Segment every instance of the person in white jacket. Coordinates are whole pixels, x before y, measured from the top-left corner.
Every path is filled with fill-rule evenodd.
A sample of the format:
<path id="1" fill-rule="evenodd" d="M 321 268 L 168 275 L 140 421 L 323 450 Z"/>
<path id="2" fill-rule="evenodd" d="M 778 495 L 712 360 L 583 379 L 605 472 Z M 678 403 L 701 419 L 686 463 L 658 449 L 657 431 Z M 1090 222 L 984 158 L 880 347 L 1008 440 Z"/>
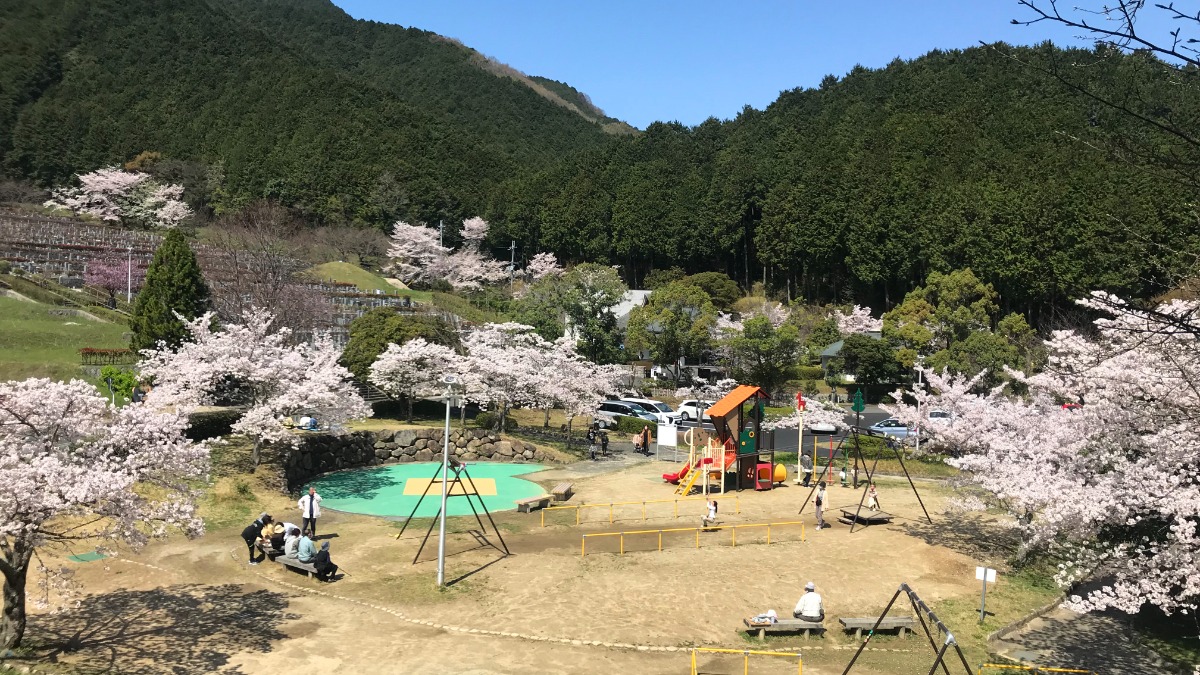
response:
<path id="1" fill-rule="evenodd" d="M 303 495 L 298 501 L 298 506 L 301 512 L 302 517 L 301 534 L 308 534 L 315 539 L 316 535 L 316 522 L 320 515 L 320 509 L 319 504 L 322 499 L 313 487 L 310 487 L 307 494 Z"/>
<path id="2" fill-rule="evenodd" d="M 806 584 L 805 588 L 806 592 L 800 599 L 793 611 L 793 616 L 796 618 L 818 623 L 823 622 L 825 617 L 821 595 L 815 592 L 815 584 L 811 581 Z"/>

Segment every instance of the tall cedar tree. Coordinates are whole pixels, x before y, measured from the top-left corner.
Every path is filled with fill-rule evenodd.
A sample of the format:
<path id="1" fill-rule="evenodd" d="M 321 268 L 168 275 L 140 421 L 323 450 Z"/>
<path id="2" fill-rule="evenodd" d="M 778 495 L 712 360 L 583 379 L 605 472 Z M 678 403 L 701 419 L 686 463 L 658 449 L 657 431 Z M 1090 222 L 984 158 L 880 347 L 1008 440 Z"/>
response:
<path id="1" fill-rule="evenodd" d="M 130 348 L 138 350 L 155 348 L 160 340 L 171 347 L 178 346 L 189 334 L 175 312 L 187 319 L 194 319 L 204 314 L 209 308 L 210 290 L 202 276 L 198 263 L 183 234 L 177 230 L 172 230 L 163 238 L 146 273 L 145 284 L 135 300 L 130 324 L 133 335 Z"/>

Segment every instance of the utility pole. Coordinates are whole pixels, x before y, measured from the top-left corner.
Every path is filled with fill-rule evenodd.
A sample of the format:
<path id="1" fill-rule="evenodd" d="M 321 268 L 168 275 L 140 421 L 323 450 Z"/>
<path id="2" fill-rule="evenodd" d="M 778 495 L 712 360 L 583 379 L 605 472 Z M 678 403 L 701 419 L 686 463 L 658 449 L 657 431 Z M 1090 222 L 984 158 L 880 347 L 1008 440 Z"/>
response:
<path id="1" fill-rule="evenodd" d="M 512 293 L 513 281 L 515 273 L 515 256 L 516 244 L 514 239 L 510 245 L 510 263 L 509 267 L 510 277 L 510 294 Z"/>
<path id="2" fill-rule="evenodd" d="M 916 359 L 917 373 L 917 388 L 918 392 L 917 403 L 917 413 L 916 442 L 915 452 L 917 456 L 920 456 L 920 446 L 922 430 L 921 429 L 921 405 L 919 395 L 923 388 L 922 380 L 923 368 L 923 357 L 919 354 Z"/>
<path id="3" fill-rule="evenodd" d="M 439 246 L 444 247 L 444 225 L 442 220 L 439 220 Z"/>

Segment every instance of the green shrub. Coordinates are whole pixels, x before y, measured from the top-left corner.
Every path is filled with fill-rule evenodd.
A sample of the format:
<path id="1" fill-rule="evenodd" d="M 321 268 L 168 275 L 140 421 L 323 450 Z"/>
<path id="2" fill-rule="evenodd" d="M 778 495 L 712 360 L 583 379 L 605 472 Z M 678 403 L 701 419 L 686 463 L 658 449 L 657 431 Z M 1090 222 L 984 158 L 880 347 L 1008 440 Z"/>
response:
<path id="1" fill-rule="evenodd" d="M 824 370 L 819 366 L 813 366 L 801 365 L 794 368 L 795 378 L 801 380 L 819 380 L 824 378 Z"/>
<path id="2" fill-rule="evenodd" d="M 196 441 L 228 435 L 231 431 L 232 425 L 244 414 L 245 410 L 241 408 L 226 409 L 192 413 L 189 417 L 189 427 L 185 434 L 189 439 Z"/>
<path id="3" fill-rule="evenodd" d="M 656 423 L 639 417 L 625 416 L 617 416 L 615 429 L 618 432 L 632 434 L 640 433 L 644 427 L 649 426 L 652 438 L 656 431 Z"/>
<path id="4" fill-rule="evenodd" d="M 132 397 L 132 391 L 139 381 L 136 374 L 130 370 L 108 365 L 101 367 L 99 378 L 99 387 L 101 391 L 108 391 L 110 379 L 111 381 L 111 390 L 119 398 L 128 399 Z"/>
<path id="5" fill-rule="evenodd" d="M 482 428 L 493 430 L 497 429 L 499 425 L 499 414 L 490 412 L 482 412 L 475 417 L 475 424 Z M 504 431 L 515 431 L 518 427 L 517 421 L 511 417 L 505 418 L 505 427 Z"/>
<path id="6" fill-rule="evenodd" d="M 12 268 L 11 262 L 4 260 L 0 260 L 0 274 L 8 274 L 11 272 Z"/>

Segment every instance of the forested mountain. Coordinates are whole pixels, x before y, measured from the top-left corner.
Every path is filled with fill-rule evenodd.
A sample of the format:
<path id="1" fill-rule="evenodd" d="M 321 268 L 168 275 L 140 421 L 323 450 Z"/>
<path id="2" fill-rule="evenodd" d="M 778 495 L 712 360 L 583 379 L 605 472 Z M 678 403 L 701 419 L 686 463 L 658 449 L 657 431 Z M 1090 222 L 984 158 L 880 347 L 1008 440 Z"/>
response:
<path id="1" fill-rule="evenodd" d="M 429 32 L 353 19 L 325 0 L 41 0 L 0 4 L 0 154 L 6 172 L 47 183 L 67 181 L 74 173 L 125 161 L 144 150 L 202 164 L 208 179 L 188 186 L 192 192 L 208 187 L 218 207 L 231 208 L 251 198 L 272 197 L 328 219 L 380 224 L 396 217 L 427 221 L 473 214 L 482 209 L 489 186 L 513 173 L 604 141 L 602 125 L 544 97 L 527 83 L 487 70 L 481 54 Z"/>
<path id="2" fill-rule="evenodd" d="M 1142 55 L 998 46 L 943 52 L 825 79 L 818 88 L 787 91 L 763 112 L 748 107 L 732 121 L 710 120 L 695 127 L 658 122 L 639 135 L 607 117 L 570 85 L 517 73 L 449 39 L 423 31 L 352 19 L 326 0 L 48 0 L 0 4 L 0 160 L 7 174 L 52 184 L 150 150 L 170 159 L 193 207 L 228 210 L 264 196 L 303 210 L 322 222 L 384 227 L 398 219 L 431 223 L 484 214 L 497 250 L 515 238 L 521 258 L 549 250 L 565 261 L 617 264 L 629 285 L 638 287 L 652 268 L 727 272 L 746 287 L 759 280 L 786 297 L 893 305 L 932 272 L 968 267 L 998 290 L 1005 310 L 1023 310 L 1033 320 L 1093 287 L 1144 297 L 1162 290 L 1181 257 L 1199 249 L 1195 184 L 1168 180 L 1140 163 L 1139 144 L 1170 156 L 1175 143 L 1040 71 L 1069 67 L 1075 80 L 1095 93 L 1138 104 L 1146 115 L 1189 119 L 1200 114 L 1200 96 Z M 1180 147 L 1180 162 L 1197 162 Z"/>
<path id="3" fill-rule="evenodd" d="M 1151 136 L 1127 118 L 1017 62 L 1095 64 L 1080 70 L 1094 90 L 1120 99 L 1118 88 L 1137 87 L 1140 98 L 1181 114 L 1200 110 L 1195 89 L 1177 86 L 1156 69 L 1138 67 L 1140 57 L 1042 47 L 1015 49 L 1002 46 L 930 54 L 875 70 L 858 68 L 840 79 L 828 76 L 819 88 L 788 91 L 763 112 L 747 108 L 732 121 L 710 120 L 694 128 L 656 123 L 636 138 L 580 153 L 568 161 L 510 182 L 494 199 L 490 216 L 529 250 L 552 250 L 562 259 L 617 263 L 633 286 L 651 269 L 679 265 L 689 272 L 722 269 L 747 286 L 764 278 L 782 294 L 814 300 L 863 300 L 876 307 L 893 305 L 931 272 L 971 267 L 983 280 L 994 283 L 1006 307 L 1036 316 L 1096 287 L 1144 297 L 1161 289 L 1176 252 L 1199 249 L 1195 190 L 1130 161 L 1113 158 L 1114 137 L 1169 146 L 1171 140 Z"/>

